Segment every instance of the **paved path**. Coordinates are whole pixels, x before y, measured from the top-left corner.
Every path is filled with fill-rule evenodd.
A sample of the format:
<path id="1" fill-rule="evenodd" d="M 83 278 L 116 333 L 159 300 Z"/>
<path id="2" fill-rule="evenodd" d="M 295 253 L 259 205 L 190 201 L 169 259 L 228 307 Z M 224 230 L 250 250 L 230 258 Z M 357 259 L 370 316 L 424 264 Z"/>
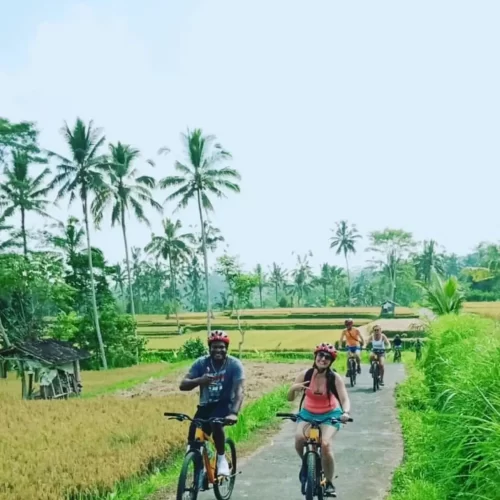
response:
<path id="1" fill-rule="evenodd" d="M 337 491 L 337 498 L 345 500 L 376 500 L 385 498 L 390 485 L 393 472 L 403 458 L 403 445 L 395 407 L 394 391 L 396 383 L 404 379 L 404 366 L 399 364 L 393 365 L 386 365 L 385 386 L 376 393 L 372 392 L 368 365 L 363 365 L 363 372 L 357 381 L 357 386 L 353 388 L 348 387 L 354 422 L 343 426 L 334 441 L 334 451 L 336 458 L 336 474 L 338 478 L 334 481 Z M 294 448 L 294 432 L 295 424 L 287 420 L 283 427 L 270 444 L 242 463 L 239 469 L 243 472 L 237 478 L 232 500 L 271 500 L 275 499 L 302 500 L 298 475 L 300 463 Z M 213 491 L 199 493 L 199 500 L 213 500 Z"/>

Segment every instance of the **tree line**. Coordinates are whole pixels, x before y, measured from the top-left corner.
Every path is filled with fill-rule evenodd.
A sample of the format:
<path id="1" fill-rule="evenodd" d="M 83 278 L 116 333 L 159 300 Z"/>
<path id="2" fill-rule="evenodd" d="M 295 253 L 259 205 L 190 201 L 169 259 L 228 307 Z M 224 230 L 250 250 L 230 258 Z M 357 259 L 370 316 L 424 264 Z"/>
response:
<path id="1" fill-rule="evenodd" d="M 229 166 L 232 156 L 213 136 L 196 129 L 181 135 L 187 153 L 184 161 L 174 161 L 174 174 L 159 179 L 141 172 L 143 165 L 156 166 L 155 160 L 141 160 L 139 148 L 119 142 L 107 145 L 103 130 L 77 119 L 71 128 L 65 123 L 61 130 L 66 144 L 66 152 L 47 151 L 39 145 L 36 124 L 29 122 L 14 123 L 0 117 L 0 162 L 4 167 L 0 193 L 0 331 L 4 345 L 19 339 L 36 337 L 47 332 L 43 318 L 57 317 L 50 334 L 76 341 L 99 353 L 102 366 L 107 368 L 110 355 L 119 364 L 133 352 L 136 363 L 143 346 L 132 323 L 122 326 L 123 339 L 113 325 L 127 320 L 119 314 L 154 313 L 178 316 L 179 310 L 206 311 L 209 331 L 213 309 L 240 309 L 244 307 L 344 306 L 377 305 L 388 299 L 402 305 L 418 304 L 435 278 L 454 279 L 468 300 L 497 300 L 500 296 L 500 250 L 497 244 L 482 243 L 470 254 L 463 256 L 445 252 L 434 240 L 417 242 L 411 233 L 402 229 L 387 228 L 367 234 L 370 261 L 363 268 L 351 269 L 350 257 L 358 251 L 362 236 L 354 225 L 345 220 L 337 222 L 327 243 L 335 255 L 343 256 L 345 267 L 324 263 L 316 273 L 310 263 L 311 251 L 303 255 L 297 254 L 295 267 L 289 270 L 276 261 L 266 270 L 261 264 L 247 272 L 237 256 L 224 253 L 210 270 L 209 257 L 225 239 L 220 230 L 212 225 L 209 216 L 214 210 L 213 200 L 240 191 L 241 174 Z M 129 214 L 150 227 L 149 210 L 163 214 L 165 203 L 174 203 L 176 212 L 192 203 L 198 207 L 199 225 L 186 230 L 178 217 L 164 217 L 161 231 L 142 247 L 129 247 L 126 221 Z M 92 224 L 98 229 L 118 225 L 122 232 L 125 258 L 123 262 L 109 263 L 101 250 L 92 245 L 89 229 Z M 56 221 L 50 214 L 50 205 L 63 199 L 80 205 L 81 219 L 72 216 L 64 221 Z M 43 229 L 33 232 L 27 229 L 31 214 L 38 214 L 49 221 Z M 162 204 L 153 197 L 153 190 L 158 187 L 167 191 Z M 169 154 L 168 148 L 162 147 L 158 154 Z M 105 335 L 101 332 L 103 322 L 107 325 Z"/>

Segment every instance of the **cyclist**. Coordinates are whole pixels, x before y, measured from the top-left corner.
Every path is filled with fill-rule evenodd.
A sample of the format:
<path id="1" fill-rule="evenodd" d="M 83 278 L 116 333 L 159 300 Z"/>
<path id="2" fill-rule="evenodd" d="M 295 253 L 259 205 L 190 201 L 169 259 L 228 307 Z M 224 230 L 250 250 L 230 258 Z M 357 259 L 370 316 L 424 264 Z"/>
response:
<path id="1" fill-rule="evenodd" d="M 313 367 L 300 373 L 296 378 L 288 393 L 288 400 L 293 402 L 298 392 L 303 392 L 295 438 L 295 448 L 302 460 L 305 438 L 304 433 L 307 423 L 303 419 L 335 417 L 345 422 L 350 418 L 350 400 L 342 377 L 332 370 L 332 365 L 338 355 L 334 345 L 323 343 L 315 347 Z M 340 428 L 340 424 L 321 424 L 322 440 L 322 464 L 326 479 L 325 493 L 329 496 L 336 496 L 333 483 L 334 471 L 334 458 L 331 443 L 334 436 Z M 306 472 L 302 466 L 299 476 L 302 485 L 303 495 L 306 478 Z"/>
<path id="2" fill-rule="evenodd" d="M 383 334 L 380 325 L 375 325 L 372 330 L 371 334 L 367 341 L 367 344 L 371 342 L 372 344 L 372 351 L 370 355 L 370 366 L 372 361 L 378 357 L 380 368 L 380 385 L 383 386 L 384 368 L 385 351 L 386 345 L 389 349 L 391 344 L 385 334 Z M 371 365 L 370 367 L 370 373 L 372 373 Z"/>
<path id="3" fill-rule="evenodd" d="M 393 348 L 396 350 L 402 350 L 402 340 L 399 335 L 400 334 L 396 334 L 393 341 Z"/>
<path id="4" fill-rule="evenodd" d="M 420 338 L 417 338 L 415 342 L 415 347 L 416 355 L 418 358 L 421 354 L 422 346 L 423 346 L 422 342 Z"/>
<path id="5" fill-rule="evenodd" d="M 360 346 L 364 346 L 364 340 L 358 328 L 353 327 L 353 321 L 350 317 L 349 319 L 345 320 L 345 324 L 346 328 L 342 332 L 340 339 L 340 343 L 346 341 L 347 346 L 350 357 L 354 355 L 356 359 L 357 365 L 357 373 L 360 374 L 361 372 Z M 346 378 L 349 374 L 349 365 L 347 359 Z"/>
<path id="6" fill-rule="evenodd" d="M 206 419 L 216 417 L 236 422 L 244 397 L 244 371 L 242 363 L 238 359 L 226 354 L 231 339 L 225 332 L 216 330 L 211 332 L 208 338 L 209 354 L 198 358 L 193 364 L 181 382 L 179 387 L 181 391 L 189 391 L 200 386 L 200 396 L 198 408 L 194 418 Z M 214 445 L 217 451 L 217 470 L 220 475 L 230 476 L 229 465 L 225 456 L 225 433 L 222 425 L 218 424 L 204 426 L 204 430 L 209 436 L 213 430 Z M 195 432 L 195 425 L 191 423 L 188 436 L 190 442 L 194 440 Z"/>

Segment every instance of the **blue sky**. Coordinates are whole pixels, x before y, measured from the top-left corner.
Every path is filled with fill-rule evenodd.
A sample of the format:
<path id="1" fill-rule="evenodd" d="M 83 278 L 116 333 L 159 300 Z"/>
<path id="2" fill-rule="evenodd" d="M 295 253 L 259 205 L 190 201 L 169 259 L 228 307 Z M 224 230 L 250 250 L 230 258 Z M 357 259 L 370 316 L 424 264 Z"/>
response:
<path id="1" fill-rule="evenodd" d="M 109 141 L 129 142 L 142 150 L 144 159 L 154 157 L 159 146 L 168 145 L 172 154 L 157 160 L 156 174 L 159 178 L 173 172 L 173 159 L 183 159 L 179 132 L 195 126 L 215 135 L 234 156 L 233 164 L 242 174 L 242 193 L 217 202 L 213 222 L 224 232 L 231 253 L 237 253 L 248 267 L 275 262 L 293 265 L 296 253 L 313 252 L 312 264 L 344 262 L 329 250 L 330 229 L 343 217 L 356 224 L 362 233 L 387 227 L 411 230 L 417 240 L 434 238 L 448 250 L 464 254 L 481 240 L 498 241 L 497 196 L 499 183 L 500 79 L 497 61 L 500 35 L 496 25 L 500 12 L 499 2 L 429 1 L 414 2 L 384 1 L 332 2 L 266 1 L 114 1 L 108 0 L 43 2 L 28 0 L 3 6 L 8 28 L 0 33 L 0 114 L 14 120 L 28 119 L 38 121 L 43 147 L 66 153 L 59 129 L 65 119 L 71 124 L 79 116 L 103 128 Z M 93 231 L 94 243 L 104 249 L 111 262 L 124 258 L 119 230 Z M 130 220 L 130 245 L 143 247 L 150 238 L 150 229 Z M 195 207 L 176 214 L 187 226 L 197 222 Z M 367 258 L 365 237 L 352 263 L 360 266 Z M 67 213 L 66 202 L 51 212 L 60 219 Z M 151 213 L 154 232 L 160 230 L 160 217 Z M 42 221 L 33 217 L 29 224 L 40 227 Z M 74 205 L 70 212 L 80 216 L 80 206 Z M 165 215 L 170 216 L 174 206 L 165 206 Z"/>

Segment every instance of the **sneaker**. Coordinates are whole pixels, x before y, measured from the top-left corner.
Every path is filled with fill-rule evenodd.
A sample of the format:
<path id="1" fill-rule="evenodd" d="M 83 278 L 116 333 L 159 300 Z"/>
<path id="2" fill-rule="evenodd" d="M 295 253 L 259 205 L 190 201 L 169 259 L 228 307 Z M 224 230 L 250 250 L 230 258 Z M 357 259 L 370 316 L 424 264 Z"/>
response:
<path id="1" fill-rule="evenodd" d="M 384 384 L 383 380 L 380 380 L 379 383 L 380 386 L 384 386 Z"/>
<path id="2" fill-rule="evenodd" d="M 327 481 L 325 488 L 325 496 L 332 497 L 337 497 L 335 488 L 333 484 L 329 481 Z"/>
<path id="3" fill-rule="evenodd" d="M 357 369 L 357 373 L 360 374 L 361 374 L 361 366 L 358 366 Z"/>
<path id="4" fill-rule="evenodd" d="M 229 465 L 225 456 L 226 455 L 219 455 L 217 461 L 217 474 L 223 476 L 230 476 L 230 472 Z"/>

